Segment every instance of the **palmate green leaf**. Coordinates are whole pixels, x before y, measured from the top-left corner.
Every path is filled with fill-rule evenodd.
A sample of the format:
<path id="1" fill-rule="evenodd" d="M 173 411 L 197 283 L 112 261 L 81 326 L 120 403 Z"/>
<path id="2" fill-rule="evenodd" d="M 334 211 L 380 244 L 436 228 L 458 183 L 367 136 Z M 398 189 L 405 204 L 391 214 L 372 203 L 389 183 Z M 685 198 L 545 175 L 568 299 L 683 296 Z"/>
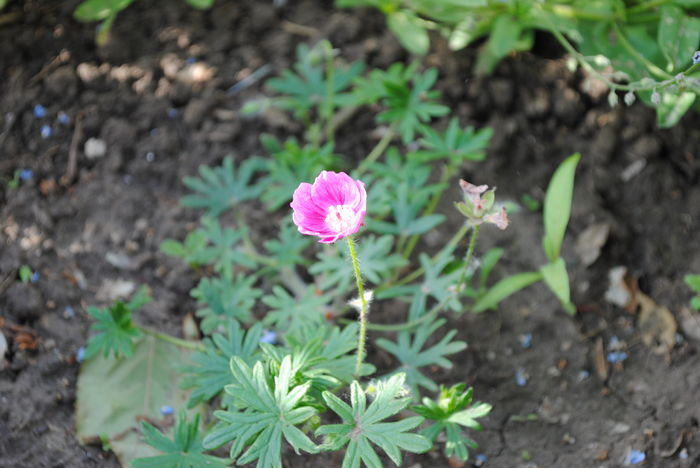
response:
<path id="1" fill-rule="evenodd" d="M 395 124 L 404 143 L 412 141 L 416 131 L 420 128 L 422 123 L 429 122 L 432 118 L 443 116 L 449 112 L 449 108 L 434 102 L 440 95 L 439 91 L 431 90 L 437 78 L 437 69 L 429 68 L 423 74 L 415 73 L 412 82 L 413 86 L 409 88 L 404 84 L 384 83 L 388 95 L 382 102 L 388 109 L 378 114 L 377 121 L 383 123 L 391 123 Z"/>
<path id="2" fill-rule="evenodd" d="M 411 78 L 414 76 L 418 67 L 418 61 L 407 66 L 402 63 L 398 62 L 393 64 L 386 70 L 374 69 L 370 71 L 367 78 L 359 76 L 354 80 L 354 85 L 352 93 L 354 99 L 358 105 L 365 104 L 374 104 L 381 100 L 389 97 L 390 93 L 389 89 L 404 87 L 408 89 Z"/>
<path id="3" fill-rule="evenodd" d="M 194 353 L 192 357 L 193 365 L 184 369 L 183 388 L 192 390 L 188 402 L 189 408 L 208 401 L 222 392 L 226 385 L 233 383 L 233 377 L 230 370 L 230 359 L 235 356 L 240 358 L 249 365 L 253 365 L 257 361 L 260 351 L 259 345 L 263 330 L 263 323 L 257 323 L 246 332 L 236 320 L 229 320 L 226 335 L 217 332 L 209 339 L 204 340 L 204 351 Z"/>
<path id="4" fill-rule="evenodd" d="M 424 126 L 420 129 L 423 136 L 420 143 L 427 149 L 419 153 L 422 159 L 429 160 L 444 158 L 450 160 L 453 164 L 458 166 L 465 160 L 482 161 L 485 157 L 485 152 L 494 131 L 489 127 L 475 132 L 473 126 L 461 130 L 457 117 L 451 119 L 447 129 L 441 135 L 428 126 Z"/>
<path id="5" fill-rule="evenodd" d="M 144 436 L 144 442 L 155 448 L 164 454 L 149 457 L 139 458 L 133 461 L 131 467 L 136 468 L 225 468 L 229 467 L 229 461 L 221 458 L 203 454 L 202 436 L 199 432 L 200 415 L 196 414 L 192 422 L 188 422 L 186 412 L 182 409 L 178 415 L 174 432 L 174 436 L 172 440 L 162 433 L 152 425 L 147 422 L 142 422 L 142 429 Z"/>
<path id="6" fill-rule="evenodd" d="M 263 244 L 270 257 L 274 258 L 280 266 L 306 265 L 309 261 L 303 256 L 303 251 L 312 243 L 309 237 L 300 235 L 298 229 L 289 216 L 281 224 L 280 231 L 278 239 L 267 240 Z"/>
<path id="7" fill-rule="evenodd" d="M 201 230 L 196 230 L 189 233 L 186 237 L 184 242 L 180 242 L 173 239 L 167 239 L 162 242 L 160 246 L 160 250 L 167 255 L 182 258 L 188 264 L 193 267 L 200 266 L 200 262 L 202 257 L 202 252 L 206 247 L 208 243 L 207 235 Z"/>
<path id="8" fill-rule="evenodd" d="M 696 274 L 689 274 L 684 276 L 684 280 L 687 285 L 695 292 L 700 293 L 700 275 Z"/>
<path id="9" fill-rule="evenodd" d="M 262 135 L 261 141 L 273 158 L 266 161 L 265 168 L 266 174 L 260 181 L 258 185 L 264 187 L 262 198 L 269 210 L 273 211 L 288 203 L 300 182 L 312 183 L 321 170 L 331 170 L 339 166 L 340 160 L 333 152 L 333 143 L 328 143 L 319 148 L 308 145 L 301 147 L 293 137 L 281 144 L 270 135 Z"/>
<path id="10" fill-rule="evenodd" d="M 205 216 L 201 220 L 201 226 L 198 230 L 205 235 L 208 241 L 207 245 L 200 250 L 195 260 L 199 265 L 208 264 L 213 265 L 215 270 L 222 275 L 232 278 L 234 265 L 240 265 L 249 268 L 256 268 L 256 262 L 245 252 L 240 244 L 242 240 L 246 235 L 247 228 L 242 226 L 235 229 L 228 227 L 222 229 L 218 219 Z"/>
<path id="11" fill-rule="evenodd" d="M 269 79 L 265 85 L 282 96 L 273 99 L 273 104 L 287 110 L 293 111 L 296 116 L 300 118 L 308 117 L 309 112 L 316 106 L 322 108 L 329 98 L 326 71 L 326 58 L 325 53 L 320 46 L 311 48 L 304 44 L 300 44 L 296 49 L 297 60 L 292 70 L 285 70 L 280 77 Z M 343 92 L 363 70 L 364 66 L 361 62 L 355 62 L 346 67 L 334 65 L 332 81 L 333 101 L 336 106 L 347 99 L 347 95 Z"/>
<path id="12" fill-rule="evenodd" d="M 457 283 L 462 273 L 461 268 L 450 269 L 451 265 L 462 265 L 455 258 L 450 249 L 443 249 L 432 259 L 426 254 L 422 252 L 419 256 L 419 261 L 424 270 L 424 278 L 420 287 L 420 291 L 435 298 L 440 303 L 444 302 L 446 306 L 457 312 L 462 311 L 462 305 L 457 296 L 451 291 L 451 287 Z"/>
<path id="13" fill-rule="evenodd" d="M 133 354 L 134 340 L 142 334 L 132 321 L 131 317 L 133 310 L 138 309 L 150 301 L 149 290 L 143 285 L 128 304 L 118 301 L 110 307 L 101 309 L 91 306 L 86 311 L 97 321 L 91 325 L 91 331 L 93 335 L 89 340 L 85 352 L 85 357 L 89 358 L 100 353 L 106 358 L 113 353 L 116 358 L 123 357 L 129 357 Z"/>
<path id="14" fill-rule="evenodd" d="M 284 333 L 294 333 L 300 327 L 306 325 L 319 326 L 325 322 L 325 314 L 328 297 L 317 294 L 315 286 L 309 285 L 302 297 L 295 297 L 280 285 L 275 285 L 272 290 L 272 294 L 263 297 L 262 302 L 271 308 L 263 319 L 265 325 Z"/>
<path id="15" fill-rule="evenodd" d="M 190 292 L 191 296 L 196 299 L 199 304 L 205 306 L 196 312 L 197 317 L 203 318 L 200 327 L 204 333 L 209 334 L 229 323 L 231 319 L 239 320 L 243 322 L 250 322 L 252 318 L 251 311 L 257 299 L 262 295 L 262 291 L 252 286 L 258 280 L 253 276 L 244 277 L 240 274 L 232 279 L 226 276 L 211 278 L 202 278 L 195 289 Z"/>
<path id="16" fill-rule="evenodd" d="M 394 270 L 403 266 L 408 262 L 398 254 L 392 252 L 394 241 L 393 237 L 388 235 L 382 236 L 366 235 L 357 244 L 357 255 L 361 266 L 363 278 L 370 283 L 378 284 L 387 279 Z M 319 261 L 310 267 L 309 272 L 320 278 L 320 287 L 325 291 L 335 287 L 341 293 L 349 290 L 354 283 L 354 272 L 347 247 L 342 242 L 338 245 L 331 246 L 318 254 Z"/>
<path id="17" fill-rule="evenodd" d="M 421 404 L 411 408 L 432 423 L 421 430 L 421 433 L 434 443 L 443 431 L 445 435 L 445 456 L 450 457 L 455 456 L 465 462 L 469 457 L 469 448 L 475 449 L 478 445 L 466 436 L 460 426 L 481 431 L 481 426 L 475 419 L 488 415 L 492 407 L 486 403 L 476 403 L 472 405 L 473 388 L 465 389 L 465 384 L 458 384 L 448 388 L 441 386 L 438 399 L 434 400 L 424 397 Z"/>
<path id="18" fill-rule="evenodd" d="M 575 153 L 560 164 L 552 177 L 545 196 L 543 211 L 545 234 L 543 240 L 544 250 L 550 262 L 556 261 L 559 256 L 565 233 L 570 217 L 574 185 L 575 170 L 581 157 L 579 153 Z"/>
<path id="19" fill-rule="evenodd" d="M 429 201 L 429 193 L 444 189 L 443 185 L 434 185 L 418 188 L 410 186 L 405 181 L 394 187 L 395 197 L 391 202 L 391 212 L 394 222 L 368 219 L 367 224 L 368 229 L 381 234 L 404 235 L 422 234 L 434 228 L 445 220 L 444 215 L 436 214 L 421 216 L 421 212 Z"/>
<path id="20" fill-rule="evenodd" d="M 216 217 L 239 202 L 259 197 L 263 187 L 259 185 L 249 185 L 254 173 L 262 168 L 263 163 L 260 158 L 250 158 L 243 161 L 236 170 L 232 157 L 226 157 L 220 167 L 213 168 L 203 165 L 199 168 L 200 177 L 184 177 L 184 184 L 191 190 L 198 193 L 182 197 L 181 205 L 192 208 L 205 208 L 208 216 Z"/>
<path id="21" fill-rule="evenodd" d="M 405 330 L 398 333 L 396 342 L 381 338 L 376 341 L 377 345 L 394 355 L 401 364 L 397 371 L 406 374 L 406 380 L 413 390 L 415 395 L 419 395 L 419 385 L 435 392 L 438 388 L 436 383 L 421 372 L 420 368 L 428 366 L 439 366 L 445 369 L 450 369 L 454 366 L 451 361 L 444 357 L 464 350 L 467 345 L 462 341 L 452 341 L 458 330 L 452 330 L 445 334 L 440 341 L 429 347 L 425 347 L 427 342 L 435 333 L 441 327 L 447 322 L 444 318 L 423 323 L 410 332 Z M 408 320 L 414 320 L 420 316 L 417 308 L 413 307 Z M 414 297 L 414 301 L 426 301 L 420 293 Z"/>
<path id="22" fill-rule="evenodd" d="M 81 443 L 92 443 L 100 438 L 106 439 L 125 467 L 133 458 L 158 455 L 154 449 L 140 441 L 137 432 L 142 419 L 161 421 L 161 407 L 168 405 L 177 410 L 185 405 L 186 395 L 179 387 L 182 367 L 190 364 L 190 351 L 151 336 L 144 336 L 136 341 L 132 356 L 128 359 L 117 359 L 111 356 L 106 358 L 98 355 L 83 361 L 78 378 L 75 419 L 77 436 Z"/>
<path id="23" fill-rule="evenodd" d="M 367 407 L 367 393 L 355 380 L 351 385 L 351 406 L 329 392 L 324 392 L 323 397 L 328 407 L 342 419 L 342 423 L 320 426 L 315 434 L 327 436 L 322 449 L 331 450 L 338 450 L 347 445 L 347 449 L 341 468 L 359 468 L 363 462 L 365 466 L 374 468 L 383 466 L 373 446 L 381 448 L 395 464 L 400 465 L 402 458 L 401 450 L 416 453 L 422 453 L 430 450 L 432 444 L 422 435 L 409 432 L 423 421 L 423 417 L 413 417 L 393 422 L 382 422 L 387 419 L 394 417 L 410 403 L 411 398 L 406 395 L 404 387 L 405 374 L 396 374 L 386 381 L 374 384 L 373 401 Z"/>
<path id="24" fill-rule="evenodd" d="M 218 411 L 214 414 L 220 421 L 214 429 L 205 438 L 203 444 L 205 448 L 215 448 L 231 442 L 230 457 L 240 465 L 257 461 L 258 468 L 281 468 L 281 445 L 283 437 L 297 452 L 301 450 L 310 453 L 317 453 L 317 447 L 297 426 L 303 423 L 316 414 L 316 409 L 299 405 L 309 388 L 309 383 L 297 386 L 289 385 L 293 376 L 291 357 L 287 357 L 282 361 L 278 375 L 270 382 L 261 362 L 257 362 L 252 370 L 241 358 L 233 357 L 231 361 L 231 370 L 236 383 L 226 387 L 225 391 L 244 405 L 245 409 L 241 411 Z"/>

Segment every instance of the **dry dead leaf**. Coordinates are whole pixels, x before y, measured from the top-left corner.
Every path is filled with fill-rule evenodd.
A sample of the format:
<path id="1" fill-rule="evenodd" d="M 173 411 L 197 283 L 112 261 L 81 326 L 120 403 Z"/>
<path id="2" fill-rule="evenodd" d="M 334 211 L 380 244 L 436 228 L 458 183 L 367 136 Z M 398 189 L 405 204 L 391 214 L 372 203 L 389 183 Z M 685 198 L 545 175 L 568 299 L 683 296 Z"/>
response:
<path id="1" fill-rule="evenodd" d="M 675 337 L 677 329 L 677 324 L 675 318 L 668 308 L 659 305 L 649 297 L 639 291 L 636 296 L 640 306 L 640 311 L 638 321 L 638 327 L 643 341 L 647 346 L 651 347 L 653 352 L 657 354 L 661 354 L 669 352 L 673 347 L 675 343 Z"/>
<path id="2" fill-rule="evenodd" d="M 602 337 L 598 337 L 595 344 L 593 360 L 596 373 L 602 382 L 603 381 L 607 380 L 609 373 L 609 368 L 608 363 L 606 359 L 604 346 Z"/>
<path id="3" fill-rule="evenodd" d="M 593 224 L 587 227 L 577 238 L 574 249 L 576 253 L 579 257 L 583 265 L 587 267 L 594 263 L 599 256 L 601 249 L 606 242 L 610 231 L 610 224 L 602 222 Z"/>

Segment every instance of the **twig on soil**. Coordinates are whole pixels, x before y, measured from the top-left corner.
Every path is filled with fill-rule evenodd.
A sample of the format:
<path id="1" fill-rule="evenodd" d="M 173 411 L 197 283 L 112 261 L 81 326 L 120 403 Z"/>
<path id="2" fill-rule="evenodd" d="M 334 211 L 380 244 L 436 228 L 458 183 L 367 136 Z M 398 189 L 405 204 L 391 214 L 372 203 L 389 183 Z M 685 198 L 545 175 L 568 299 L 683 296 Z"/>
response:
<path id="1" fill-rule="evenodd" d="M 82 122 L 84 115 L 81 111 L 76 115 L 75 123 L 75 127 L 69 150 L 69 158 L 66 173 L 61 178 L 61 185 L 66 186 L 72 183 L 77 171 L 78 147 L 79 143 L 82 138 L 82 130 L 83 122 Z"/>
<path id="2" fill-rule="evenodd" d="M 47 64 L 34 76 L 29 80 L 28 84 L 31 85 L 35 84 L 42 79 L 58 66 L 64 64 L 70 60 L 70 51 L 64 49 L 59 52 L 59 54 L 55 57 Z"/>
<path id="3" fill-rule="evenodd" d="M 231 95 L 235 95 L 241 92 L 256 83 L 260 80 L 265 77 L 271 72 L 272 68 L 270 64 L 265 64 L 232 86 L 227 90 L 227 94 Z"/>
<path id="4" fill-rule="evenodd" d="M 311 38 L 315 37 L 319 35 L 319 31 L 315 28 L 310 27 L 291 22 L 287 20 L 283 20 L 281 24 L 282 30 L 288 33 L 293 34 L 304 36 Z"/>

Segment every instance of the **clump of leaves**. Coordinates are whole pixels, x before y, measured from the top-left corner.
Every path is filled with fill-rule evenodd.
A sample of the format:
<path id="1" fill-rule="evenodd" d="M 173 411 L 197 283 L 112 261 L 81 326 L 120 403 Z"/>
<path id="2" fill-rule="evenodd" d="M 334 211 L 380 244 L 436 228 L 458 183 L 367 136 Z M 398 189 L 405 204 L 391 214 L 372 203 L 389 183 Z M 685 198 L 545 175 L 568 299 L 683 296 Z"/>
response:
<path id="1" fill-rule="evenodd" d="M 224 468 L 229 466 L 229 460 L 205 454 L 200 431 L 200 415 L 196 414 L 191 422 L 188 421 L 185 410 L 181 410 L 178 415 L 172 440 L 148 422 L 142 422 L 142 429 L 145 443 L 164 453 L 162 455 L 140 458 L 133 461 L 132 468 L 199 468 L 203 467 L 214 468 Z"/>
<path id="2" fill-rule="evenodd" d="M 85 358 L 91 357 L 101 352 L 105 358 L 112 352 L 116 358 L 121 356 L 128 357 L 132 355 L 134 346 L 133 340 L 141 335 L 141 331 L 132 321 L 132 312 L 146 304 L 151 300 L 148 288 L 143 285 L 137 292 L 133 298 L 126 304 L 120 301 L 106 308 L 101 309 L 93 306 L 88 307 L 87 312 L 97 321 L 92 324 L 90 329 L 94 334 L 88 342 L 85 352 Z"/>
<path id="3" fill-rule="evenodd" d="M 695 310 L 700 310 L 700 275 L 694 274 L 689 274 L 684 277 L 684 280 L 689 287 L 697 294 L 692 298 L 690 303 L 691 307 Z"/>
<path id="4" fill-rule="evenodd" d="M 424 396 L 422 404 L 411 407 L 414 411 L 432 423 L 421 430 L 421 434 L 433 442 L 437 441 L 441 433 L 445 432 L 445 456 L 450 457 L 455 456 L 465 462 L 469 457 L 469 449 L 475 449 L 478 445 L 473 441 L 464 435 L 463 427 L 475 430 L 482 430 L 481 425 L 475 420 L 487 415 L 492 408 L 490 404 L 477 402 L 473 404 L 473 388 L 465 389 L 465 384 L 458 384 L 448 388 L 441 385 L 437 401 Z"/>

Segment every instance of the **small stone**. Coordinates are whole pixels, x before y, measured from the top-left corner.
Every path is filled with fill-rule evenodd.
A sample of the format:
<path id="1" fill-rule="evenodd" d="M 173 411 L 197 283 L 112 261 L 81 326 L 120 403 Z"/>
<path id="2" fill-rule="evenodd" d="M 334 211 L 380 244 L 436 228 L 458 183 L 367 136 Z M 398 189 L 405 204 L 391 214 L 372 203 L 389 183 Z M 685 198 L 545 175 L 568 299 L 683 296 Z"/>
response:
<path id="1" fill-rule="evenodd" d="M 63 315 L 64 319 L 70 319 L 74 318 L 76 314 L 74 309 L 72 306 L 68 305 L 64 308 Z"/>
<path id="2" fill-rule="evenodd" d="M 630 450 L 627 454 L 625 458 L 625 465 L 635 465 L 643 462 L 647 458 L 644 452 L 637 450 Z"/>
<path id="3" fill-rule="evenodd" d="M 44 118 L 46 114 L 46 111 L 44 107 L 40 104 L 35 104 L 33 112 L 34 112 L 34 116 L 38 119 Z"/>
<path id="4" fill-rule="evenodd" d="M 62 125 L 66 126 L 70 124 L 70 118 L 66 112 L 60 111 L 57 116 L 57 121 Z"/>
<path id="5" fill-rule="evenodd" d="M 261 337 L 259 342 L 264 343 L 273 344 L 276 342 L 277 338 L 277 334 L 273 331 L 265 331 Z"/>
<path id="6" fill-rule="evenodd" d="M 527 333 L 519 336 L 519 341 L 522 347 L 522 348 L 527 349 L 531 347 L 532 341 L 532 335 L 531 333 Z"/>
<path id="7" fill-rule="evenodd" d="M 48 125 L 42 125 L 40 132 L 41 136 L 43 139 L 47 139 L 51 137 L 52 135 L 52 128 Z"/>
<path id="8" fill-rule="evenodd" d="M 30 169 L 21 169 L 19 173 L 19 176 L 22 181 L 28 181 L 32 179 L 33 177 L 33 171 Z"/>
<path id="9" fill-rule="evenodd" d="M 160 409 L 161 414 L 164 415 L 169 415 L 173 414 L 174 411 L 172 406 L 168 405 L 163 405 Z"/>
<path id="10" fill-rule="evenodd" d="M 525 369 L 521 367 L 516 372 L 515 377 L 516 385 L 520 386 L 521 387 L 525 386 L 527 384 L 528 376 L 526 373 Z"/>
<path id="11" fill-rule="evenodd" d="M 86 351 L 84 347 L 80 347 L 77 351 L 75 355 L 76 362 L 80 363 L 84 361 L 85 357 L 85 353 Z"/>
<path id="12" fill-rule="evenodd" d="M 607 355 L 607 361 L 612 364 L 615 364 L 619 362 L 622 362 L 628 358 L 628 354 L 626 352 L 622 351 L 618 351 L 614 352 L 609 352 Z"/>
<path id="13" fill-rule="evenodd" d="M 89 138 L 85 143 L 84 150 L 85 156 L 89 159 L 96 159 L 101 158 L 105 156 L 107 150 L 107 146 L 104 140 L 96 138 Z"/>

